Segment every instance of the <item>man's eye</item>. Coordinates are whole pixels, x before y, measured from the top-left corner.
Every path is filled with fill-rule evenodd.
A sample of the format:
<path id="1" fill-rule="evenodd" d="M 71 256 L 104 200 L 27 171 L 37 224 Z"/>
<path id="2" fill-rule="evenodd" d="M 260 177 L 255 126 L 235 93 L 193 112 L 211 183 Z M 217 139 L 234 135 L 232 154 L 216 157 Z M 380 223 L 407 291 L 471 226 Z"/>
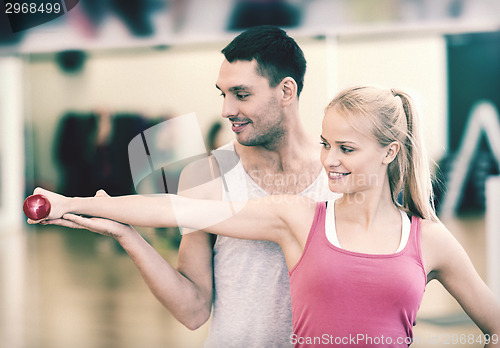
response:
<path id="1" fill-rule="evenodd" d="M 241 100 L 242 100 L 248 97 L 249 96 L 251 95 L 249 94 L 236 94 L 236 97 Z"/>

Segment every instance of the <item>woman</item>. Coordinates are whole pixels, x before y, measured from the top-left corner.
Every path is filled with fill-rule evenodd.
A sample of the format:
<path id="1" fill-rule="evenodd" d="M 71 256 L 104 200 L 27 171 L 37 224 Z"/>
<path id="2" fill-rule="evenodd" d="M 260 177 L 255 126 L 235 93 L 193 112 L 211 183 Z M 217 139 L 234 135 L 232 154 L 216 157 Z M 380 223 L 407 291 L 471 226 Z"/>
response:
<path id="1" fill-rule="evenodd" d="M 66 219 L 44 222 L 63 224 L 72 227 L 87 223 L 78 214 L 102 217 L 130 224 L 156 227 L 183 226 L 229 237 L 275 241 L 283 249 L 290 275 L 294 333 L 290 339 L 296 347 L 333 345 L 380 346 L 408 346 L 412 340 L 412 330 L 427 282 L 433 279 L 440 281 L 484 333 L 490 335 L 490 345 L 497 344 L 500 331 L 500 307 L 493 295 L 478 275 L 466 253 L 449 231 L 439 221 L 433 209 L 430 173 L 416 115 L 409 96 L 403 92 L 372 87 L 358 87 L 343 91 L 328 105 L 323 122 L 321 138 L 321 161 L 328 175 L 330 190 L 344 195 L 336 201 L 317 203 L 305 197 L 293 196 L 272 196 L 241 203 L 195 200 L 172 195 L 77 198 L 68 198 L 40 189 L 34 190 L 47 196 L 53 205 L 49 219 Z M 121 243 L 133 242 L 127 233 L 116 234 L 112 230 L 99 232 L 114 236 Z M 397 202 L 401 193 L 402 203 Z"/>

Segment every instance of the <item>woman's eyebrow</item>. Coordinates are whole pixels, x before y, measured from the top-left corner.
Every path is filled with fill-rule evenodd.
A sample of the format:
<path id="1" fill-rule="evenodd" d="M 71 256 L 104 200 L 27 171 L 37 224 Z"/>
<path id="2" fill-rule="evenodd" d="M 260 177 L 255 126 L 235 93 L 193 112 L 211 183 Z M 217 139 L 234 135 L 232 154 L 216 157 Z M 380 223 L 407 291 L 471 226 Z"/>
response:
<path id="1" fill-rule="evenodd" d="M 340 145 L 344 144 L 348 144 L 357 145 L 355 142 L 351 141 L 344 140 L 346 141 L 335 141 L 336 144 L 340 144 Z M 328 141 L 324 136 L 320 135 L 320 138 L 324 141 L 328 143 Z"/>
<path id="2" fill-rule="evenodd" d="M 357 145 L 355 142 L 351 141 L 337 141 L 334 143 L 341 144 L 348 144 Z"/>

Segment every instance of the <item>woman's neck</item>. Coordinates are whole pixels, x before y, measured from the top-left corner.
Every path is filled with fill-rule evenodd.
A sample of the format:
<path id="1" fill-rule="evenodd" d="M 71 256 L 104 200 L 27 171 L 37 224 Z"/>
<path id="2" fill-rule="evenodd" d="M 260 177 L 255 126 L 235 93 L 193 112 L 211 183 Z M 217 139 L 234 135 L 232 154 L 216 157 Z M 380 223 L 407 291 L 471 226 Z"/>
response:
<path id="1" fill-rule="evenodd" d="M 354 193 L 347 193 L 336 201 L 336 216 L 349 221 L 358 225 L 364 229 L 369 230 L 375 224 L 381 222 L 386 221 L 392 217 L 399 217 L 398 207 L 393 203 L 388 181 L 384 185 L 367 190 Z"/>

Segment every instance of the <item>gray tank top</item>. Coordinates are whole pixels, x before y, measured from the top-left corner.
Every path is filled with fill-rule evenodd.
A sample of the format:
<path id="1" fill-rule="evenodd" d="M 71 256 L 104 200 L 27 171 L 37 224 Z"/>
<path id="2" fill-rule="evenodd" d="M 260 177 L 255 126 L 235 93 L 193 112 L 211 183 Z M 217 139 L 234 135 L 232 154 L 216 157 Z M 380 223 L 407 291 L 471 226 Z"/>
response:
<path id="1" fill-rule="evenodd" d="M 279 245 L 273 242 L 235 239 L 218 235 L 214 248 L 214 299 L 209 334 L 204 346 L 208 348 L 275 347 L 291 347 L 292 319 L 289 278 L 285 258 Z M 245 171 L 234 150 L 234 144 L 230 143 L 212 152 L 221 168 L 223 183 L 223 200 L 244 201 L 268 195 L 265 191 L 253 181 Z M 319 201 L 338 198 L 328 188 L 326 173 L 323 170 L 316 180 L 300 194 Z"/>

